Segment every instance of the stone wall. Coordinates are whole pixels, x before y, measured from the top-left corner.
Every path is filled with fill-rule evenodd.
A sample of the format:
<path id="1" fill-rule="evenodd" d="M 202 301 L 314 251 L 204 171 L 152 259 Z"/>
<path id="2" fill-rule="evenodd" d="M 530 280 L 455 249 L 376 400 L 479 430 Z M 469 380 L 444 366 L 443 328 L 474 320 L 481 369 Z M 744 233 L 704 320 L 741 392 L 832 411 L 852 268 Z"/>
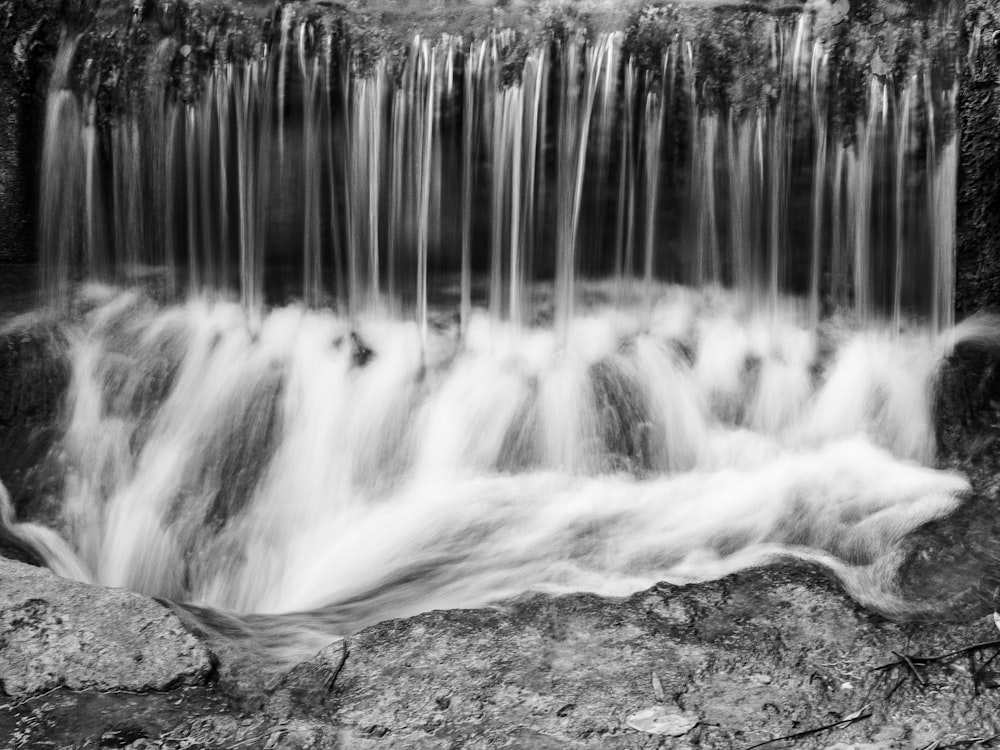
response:
<path id="1" fill-rule="evenodd" d="M 963 61 L 960 94 L 961 146 L 957 224 L 957 274 L 956 305 L 959 319 L 979 309 L 1000 308 L 1000 3 L 995 0 L 967 0 L 963 33 L 967 46 L 967 55 Z"/>

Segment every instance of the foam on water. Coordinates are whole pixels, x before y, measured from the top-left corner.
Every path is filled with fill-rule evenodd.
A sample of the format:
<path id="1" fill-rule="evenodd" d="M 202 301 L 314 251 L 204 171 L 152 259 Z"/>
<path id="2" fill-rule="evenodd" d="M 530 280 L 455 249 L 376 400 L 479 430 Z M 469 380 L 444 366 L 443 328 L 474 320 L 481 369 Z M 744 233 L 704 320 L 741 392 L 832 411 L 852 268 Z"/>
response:
<path id="1" fill-rule="evenodd" d="M 441 607 L 473 607 L 527 590 L 579 591 L 621 596 L 660 581 L 702 581 L 785 554 L 818 561 L 835 571 L 859 601 L 896 614 L 906 611 L 893 586 L 901 539 L 914 528 L 955 508 L 968 485 L 962 477 L 930 468 L 936 451 L 929 403 L 943 344 L 922 334 L 892 335 L 886 330 L 809 329 L 792 306 L 757 315 L 728 294 L 663 287 L 648 327 L 642 310 L 581 309 L 562 335 L 544 327 L 521 329 L 478 313 L 462 339 L 446 325 L 424 340 L 418 325 L 381 319 L 351 323 L 330 313 L 290 305 L 252 321 L 239 305 L 201 300 L 163 309 L 134 293 L 91 288 L 78 321 L 69 326 L 73 377 L 59 452 L 65 474 L 62 527 L 80 563 L 60 565 L 59 573 L 239 613 L 310 613 L 305 631 L 340 635 L 376 621 Z M 955 335 L 984 336 L 975 326 Z"/>

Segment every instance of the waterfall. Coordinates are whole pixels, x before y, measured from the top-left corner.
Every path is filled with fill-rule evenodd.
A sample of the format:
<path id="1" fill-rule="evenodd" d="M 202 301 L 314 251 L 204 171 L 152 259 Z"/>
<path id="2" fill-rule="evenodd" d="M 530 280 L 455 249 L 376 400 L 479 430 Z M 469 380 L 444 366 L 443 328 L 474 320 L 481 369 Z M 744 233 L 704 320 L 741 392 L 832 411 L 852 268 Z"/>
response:
<path id="1" fill-rule="evenodd" d="M 272 310 L 253 327 L 240 304 L 201 298 L 165 309 L 138 293 L 93 286 L 85 290 L 79 322 L 67 328 L 73 371 L 58 459 L 65 472 L 62 528 L 93 577 L 104 583 L 241 612 L 323 611 L 341 633 L 377 618 L 406 615 L 432 607 L 476 605 L 529 588 L 622 594 L 658 580 L 701 580 L 785 553 L 833 566 L 861 600 L 893 610 L 892 564 L 905 531 L 955 508 L 966 480 L 936 470 L 931 388 L 941 352 L 921 332 L 899 337 L 889 330 L 838 325 L 817 334 L 787 299 L 774 311 L 757 311 L 732 292 L 657 287 L 651 311 L 640 289 L 629 306 L 616 301 L 617 285 L 585 286 L 590 303 L 571 317 L 565 331 L 497 323 L 486 308 L 474 312 L 461 336 L 455 324 L 440 319 L 424 333 L 418 323 L 377 318 L 361 322 L 299 305 Z"/>
<path id="2" fill-rule="evenodd" d="M 746 15 L 759 43 L 717 80 L 720 50 L 683 23 L 667 27 L 652 52 L 634 32 L 565 29 L 542 37 L 499 28 L 477 38 L 414 35 L 403 50 L 367 56 L 310 11 L 286 3 L 252 50 L 195 51 L 169 34 L 152 43 L 139 86 L 118 109 L 103 106 L 92 49 L 68 31 L 56 56 L 48 97 L 42 165 L 40 259 L 43 293 L 57 312 L 73 376 L 50 463 L 62 472 L 57 563 L 71 575 L 244 615 L 295 614 L 305 631 L 341 635 L 376 621 L 441 607 L 477 606 L 530 589 L 625 594 L 661 580 L 696 582 L 788 555 L 833 569 L 856 599 L 891 615 L 911 611 L 895 584 L 906 533 L 955 509 L 969 485 L 963 477 L 934 469 L 933 383 L 948 342 L 962 339 L 953 319 L 957 164 L 956 89 L 949 63 L 913 32 L 897 57 L 869 47 L 861 68 L 838 47 L 845 35 L 821 12 Z M 170 82 L 179 65 L 193 74 L 190 86 Z"/>
<path id="3" fill-rule="evenodd" d="M 48 292 L 57 299 L 74 278 L 125 283 L 159 272 L 166 288 L 238 297 L 249 308 L 295 299 L 355 316 L 379 312 L 417 320 L 426 333 L 430 296 L 457 283 L 461 318 L 467 322 L 472 299 L 487 306 L 497 321 L 529 322 L 539 316 L 529 290 L 540 282 L 554 284 L 553 316 L 565 330 L 578 299 L 577 278 L 615 278 L 624 295 L 634 282 L 729 287 L 769 309 L 785 294 L 801 296 L 818 322 L 821 312 L 850 309 L 862 320 L 917 321 L 942 330 L 952 323 L 954 189 L 957 170 L 956 89 L 943 78 L 949 62 L 914 53 L 894 69 L 875 51 L 859 94 L 848 108 L 835 91 L 847 74 L 831 57 L 832 45 L 816 13 L 768 21 L 761 93 L 751 98 L 717 92 L 701 40 L 677 31 L 652 60 L 629 51 L 624 32 L 574 32 L 531 43 L 506 29 L 479 40 L 415 37 L 403 55 L 361 62 L 346 42 L 288 5 L 273 39 L 248 59 L 214 56 L 194 100 L 164 89 L 153 64 L 140 103 L 96 126 L 92 92 L 69 93 L 65 68 L 92 63 L 77 59 L 74 36 L 65 39 L 51 85 L 45 141 L 42 264 Z"/>

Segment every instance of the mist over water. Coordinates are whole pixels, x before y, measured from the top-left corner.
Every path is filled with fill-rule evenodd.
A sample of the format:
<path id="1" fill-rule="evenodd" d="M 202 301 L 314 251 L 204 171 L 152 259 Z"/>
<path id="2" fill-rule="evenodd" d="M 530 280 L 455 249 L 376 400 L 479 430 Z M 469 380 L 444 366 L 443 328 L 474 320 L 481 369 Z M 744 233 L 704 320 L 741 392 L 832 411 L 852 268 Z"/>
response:
<path id="1" fill-rule="evenodd" d="M 528 590 L 626 595 L 660 581 L 697 582 L 789 555 L 831 568 L 857 600 L 889 615 L 913 610 L 894 585 L 906 534 L 957 507 L 969 482 L 937 469 L 932 400 L 940 358 L 974 329 L 952 327 L 957 136 L 953 127 L 956 92 L 948 61 L 924 56 L 914 31 L 912 56 L 890 73 L 871 63 L 849 118 L 834 98 L 842 73 L 820 11 L 760 21 L 768 85 L 756 106 L 720 101 L 706 83 L 698 39 L 671 34 L 654 63 L 627 52 L 623 33 L 572 34 L 525 47 L 513 32 L 497 31 L 484 40 L 415 38 L 397 65 L 387 57 L 363 66 L 322 26 L 285 5 L 258 53 L 245 60 L 213 59 L 194 101 L 166 91 L 166 72 L 179 50 L 169 35 L 155 45 L 141 94 L 104 123 L 92 93 L 70 87 L 90 70 L 77 35 L 65 33 L 50 84 L 42 168 L 41 287 L 66 339 L 73 374 L 51 463 L 63 478 L 56 531 L 16 524 L 2 495 L 0 517 L 60 573 L 187 603 L 190 617 L 260 641 L 280 661 L 377 621 L 444 607 L 476 607 Z"/>

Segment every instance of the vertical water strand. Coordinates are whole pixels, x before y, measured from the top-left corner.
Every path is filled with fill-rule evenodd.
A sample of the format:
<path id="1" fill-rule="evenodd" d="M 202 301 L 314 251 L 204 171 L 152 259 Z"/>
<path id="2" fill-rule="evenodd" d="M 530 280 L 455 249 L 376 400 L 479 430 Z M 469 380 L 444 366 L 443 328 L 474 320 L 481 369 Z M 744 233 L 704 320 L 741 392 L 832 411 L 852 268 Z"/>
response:
<path id="1" fill-rule="evenodd" d="M 110 228 L 111 234 L 111 241 L 105 251 L 108 255 L 108 267 L 117 271 L 121 270 L 116 261 L 125 257 L 128 221 L 127 190 L 125 183 L 126 162 L 128 157 L 125 149 L 123 132 L 123 117 L 111 122 L 108 133 L 110 144 L 110 173 L 112 220 Z M 96 263 L 94 267 L 84 269 L 87 275 L 104 281 L 102 270 Z"/>
<path id="2" fill-rule="evenodd" d="M 784 92 L 780 92 L 770 114 L 768 151 L 770 172 L 769 177 L 768 214 L 768 305 L 772 314 L 776 314 L 780 291 L 782 264 L 782 252 L 785 246 L 785 222 L 787 198 L 787 181 L 789 145 L 788 140 L 791 136 L 786 120 L 788 104 L 782 94 L 788 94 L 787 87 Z M 784 28 L 776 20 L 771 39 L 772 67 L 780 81 L 785 74 L 783 67 Z"/>
<path id="3" fill-rule="evenodd" d="M 847 273 L 849 249 L 847 245 L 847 202 L 844 197 L 845 181 L 848 170 L 849 148 L 845 145 L 839 143 L 835 151 L 834 170 L 831 188 L 832 241 L 831 246 L 831 297 L 836 307 L 843 307 L 847 302 Z"/>
<path id="4" fill-rule="evenodd" d="M 321 88 L 320 61 L 317 56 L 309 60 L 301 50 L 304 45 L 304 35 L 300 35 L 300 69 L 302 76 L 303 108 L 302 122 L 303 132 L 303 184 L 304 194 L 303 231 L 303 291 L 306 305 L 319 306 L 322 296 L 322 261 L 320 233 L 320 213 L 322 161 L 319 157 L 320 153 L 318 132 L 321 127 L 319 100 Z"/>
<path id="5" fill-rule="evenodd" d="M 556 154 L 557 174 L 556 197 L 557 232 L 556 240 L 555 301 L 556 320 L 559 331 L 564 335 L 571 315 L 571 300 L 575 263 L 575 250 L 572 223 L 573 208 L 570 197 L 574 190 L 573 180 L 574 148 L 577 144 L 576 131 L 578 127 L 581 71 L 580 42 L 574 39 L 561 42 L 560 55 L 560 80 L 558 118 L 556 132 Z"/>
<path id="6" fill-rule="evenodd" d="M 912 74 L 903 89 L 898 113 L 895 143 L 895 167 L 893 187 L 894 193 L 893 209 L 894 223 L 894 244 L 892 329 L 894 333 L 898 332 L 902 323 L 903 269 L 906 244 L 906 206 L 907 182 L 906 166 L 908 158 L 911 133 L 911 119 L 912 101 L 918 78 L 918 74 Z"/>
<path id="7" fill-rule="evenodd" d="M 207 292 L 214 293 L 220 288 L 215 269 L 216 260 L 220 254 L 217 237 L 213 236 L 220 224 L 213 205 L 212 179 L 221 173 L 216 169 L 212 155 L 218 152 L 217 144 L 213 142 L 214 99 L 216 94 L 217 78 L 213 71 L 208 76 L 207 88 L 195 110 L 199 125 L 197 129 L 197 150 L 196 157 L 199 175 L 199 221 L 201 232 L 200 245 L 202 249 L 203 283 Z"/>
<path id="8" fill-rule="evenodd" d="M 119 189 L 119 200 L 115 205 L 115 212 L 119 219 L 118 234 L 115 244 L 115 253 L 109 266 L 101 269 L 98 278 L 121 280 L 128 280 L 139 264 L 142 251 L 142 208 L 140 200 L 141 192 L 139 174 L 142 164 L 139 153 L 137 124 L 134 114 L 121 116 L 115 129 L 118 138 L 114 171 Z"/>
<path id="9" fill-rule="evenodd" d="M 356 316 L 363 306 L 372 311 L 380 300 L 380 257 L 379 234 L 380 196 L 382 164 L 381 152 L 382 144 L 383 97 L 388 77 L 386 60 L 378 60 L 371 72 L 363 77 L 356 77 L 348 68 L 345 84 L 349 122 L 346 144 L 347 151 L 348 229 L 348 259 L 350 314 Z"/>
<path id="10" fill-rule="evenodd" d="M 754 285 L 758 252 L 758 232 L 763 173 L 759 170 L 756 147 L 759 118 L 757 114 L 741 118 L 731 110 L 729 117 L 727 148 L 728 173 L 730 178 L 729 197 L 730 262 L 732 285 L 741 295 L 749 297 Z"/>
<path id="11" fill-rule="evenodd" d="M 369 90 L 370 94 L 365 100 L 367 106 L 363 108 L 366 125 L 362 126 L 365 137 L 367 167 L 365 180 L 367 188 L 366 216 L 368 244 L 369 310 L 374 309 L 381 301 L 381 261 L 379 228 L 382 169 L 383 104 L 386 91 L 391 84 L 386 60 L 381 60 L 377 66 Z"/>
<path id="12" fill-rule="evenodd" d="M 871 290 L 871 236 L 874 166 L 877 155 L 877 139 L 882 120 L 884 99 L 887 95 L 886 86 L 877 76 L 871 76 L 869 88 L 868 112 L 865 120 L 859 120 L 856 150 L 850 157 L 848 163 L 848 179 L 849 203 L 848 225 L 853 245 L 853 278 L 854 308 L 861 320 L 869 320 L 873 310 Z"/>
<path id="13" fill-rule="evenodd" d="M 631 290 L 633 269 L 633 248 L 632 244 L 635 207 L 634 160 L 633 145 L 635 121 L 636 62 L 631 55 L 625 63 L 623 99 L 622 132 L 619 155 L 619 176 L 616 215 L 615 256 L 614 266 L 617 283 L 617 295 L 619 302 L 623 302 Z"/>
<path id="14" fill-rule="evenodd" d="M 712 112 L 699 115 L 695 141 L 693 145 L 695 173 L 692 179 L 697 188 L 695 193 L 697 225 L 696 233 L 698 253 L 697 262 L 697 277 L 700 285 L 715 284 L 720 280 L 719 246 L 716 212 L 715 158 L 718 138 L 719 120 L 717 113 Z"/>
<path id="15" fill-rule="evenodd" d="M 166 299 L 173 299 L 175 295 L 175 270 L 172 264 L 173 251 L 169 244 L 171 232 L 167 224 L 168 186 L 172 184 L 173 170 L 168 168 L 169 106 L 165 90 L 167 75 L 175 50 L 175 41 L 167 36 L 156 45 L 143 83 L 144 95 L 140 96 L 138 105 L 139 157 L 142 164 L 142 184 L 144 224 L 143 244 L 145 257 L 160 270 Z"/>
<path id="16" fill-rule="evenodd" d="M 253 202 L 254 186 L 254 165 L 252 139 L 252 130 L 256 121 L 252 104 L 253 91 L 252 80 L 256 67 L 255 62 L 250 62 L 238 77 L 233 88 L 236 129 L 236 148 L 238 239 L 240 279 L 240 298 L 244 305 L 251 309 L 255 309 L 257 302 L 256 291 L 252 282 L 253 277 L 252 268 L 254 254 L 251 206 Z"/>
<path id="17" fill-rule="evenodd" d="M 938 334 L 954 326 L 955 295 L 954 282 L 955 268 L 955 237 L 957 213 L 957 190 L 960 135 L 956 129 L 942 148 L 935 164 L 931 162 L 933 156 L 928 148 L 929 173 L 931 177 L 931 203 L 930 210 L 933 244 L 933 281 L 931 313 L 931 328 Z M 946 120 L 955 116 L 955 110 L 958 99 L 958 80 L 950 88 L 942 93 L 945 121 L 941 125 L 942 129 L 953 125 Z M 927 126 L 933 134 L 934 121 Z M 933 113 L 929 110 L 928 117 L 933 117 Z M 930 75 L 925 73 L 925 78 L 929 79 Z"/>
<path id="18" fill-rule="evenodd" d="M 324 159 L 326 178 L 326 184 L 328 192 L 329 240 L 332 249 L 335 284 L 335 297 L 339 311 L 343 312 L 347 308 L 345 279 L 346 269 L 342 241 L 340 215 L 338 207 L 338 197 L 342 183 L 339 177 L 339 171 L 334 142 L 333 89 L 333 41 L 331 32 L 327 29 L 323 35 L 323 69 L 324 73 L 322 97 L 322 110 L 324 121 L 325 144 Z"/>
<path id="19" fill-rule="evenodd" d="M 77 99 L 65 86 L 76 46 L 76 37 L 67 38 L 64 32 L 57 54 L 47 99 L 43 149 L 40 212 L 40 245 L 42 249 L 41 280 L 43 289 L 52 304 L 65 301 L 64 289 L 69 280 L 80 233 L 77 219 L 82 190 L 80 170 L 82 165 L 79 143 L 81 112 Z"/>
<path id="20" fill-rule="evenodd" d="M 178 153 L 178 144 L 183 128 L 181 124 L 182 109 L 179 103 L 172 100 L 166 104 L 165 148 L 164 165 L 165 183 L 162 221 L 164 228 L 165 261 L 167 266 L 168 282 L 173 295 L 180 280 L 178 266 L 178 234 L 177 230 L 178 212 L 178 165 L 181 157 Z"/>
<path id="21" fill-rule="evenodd" d="M 510 215 L 509 228 L 510 238 L 509 261 L 509 295 L 508 318 L 518 328 L 521 324 L 521 267 L 523 262 L 521 236 L 522 212 L 522 202 L 521 198 L 524 156 L 523 154 L 524 90 L 523 85 L 509 87 L 506 92 L 505 115 L 506 128 L 510 132 L 508 138 L 510 145 Z"/>
<path id="22" fill-rule="evenodd" d="M 768 242 L 768 221 L 765 211 L 769 196 L 767 192 L 768 166 L 768 152 L 765 145 L 765 135 L 768 129 L 768 114 L 762 105 L 755 111 L 753 135 L 753 169 L 758 178 L 757 200 L 760 207 L 760 232 L 759 243 L 753 256 L 753 271 L 748 288 L 750 298 L 756 302 L 765 295 L 766 286 L 765 282 L 766 276 Z"/>
<path id="23" fill-rule="evenodd" d="M 664 108 L 660 93 L 653 90 L 647 75 L 647 88 L 644 107 L 644 123 L 645 185 L 646 207 L 644 247 L 644 311 L 646 328 L 651 324 L 654 295 L 654 262 L 657 212 L 659 201 L 661 150 L 663 131 L 663 114 Z"/>
<path id="24" fill-rule="evenodd" d="M 231 92 L 233 88 L 232 69 L 227 61 L 214 70 L 213 74 L 220 83 L 216 88 L 214 108 L 217 125 L 218 181 L 219 251 L 218 255 L 219 277 L 222 287 L 228 287 L 232 283 L 230 269 L 230 197 L 229 192 L 230 170 L 229 161 L 231 138 L 231 119 L 230 114 Z"/>
<path id="25" fill-rule="evenodd" d="M 471 43 L 466 55 L 463 85 L 462 138 L 462 190 L 461 223 L 460 292 L 460 330 L 463 335 L 467 332 L 471 314 L 471 252 L 473 211 L 473 188 L 475 183 L 476 157 L 478 150 L 480 108 L 478 104 L 478 96 L 482 88 L 481 80 L 485 61 L 487 45 L 486 41 L 476 41 Z"/>
<path id="26" fill-rule="evenodd" d="M 409 53 L 411 62 L 404 67 L 401 85 L 393 93 L 389 141 L 390 159 L 388 166 L 388 206 L 386 247 L 387 291 L 390 307 L 397 295 L 397 264 L 405 246 L 407 227 L 407 189 L 410 179 L 408 167 L 411 162 L 407 159 L 407 153 L 413 153 L 408 141 L 413 137 L 409 130 L 418 126 L 416 118 L 409 117 L 409 102 L 417 97 L 416 86 L 416 50 L 411 46 Z"/>
<path id="27" fill-rule="evenodd" d="M 826 235 L 825 218 L 825 189 L 827 178 L 828 141 L 827 130 L 828 124 L 827 95 L 828 78 L 827 71 L 829 58 L 822 41 L 817 39 L 813 45 L 810 66 L 810 86 L 811 110 L 814 135 L 814 147 L 811 226 L 811 248 L 809 306 L 810 323 L 814 328 L 818 325 L 821 309 L 820 288 L 823 260 L 823 240 Z"/>
<path id="28" fill-rule="evenodd" d="M 277 104 L 276 109 L 277 131 L 277 143 L 279 159 L 279 181 L 284 169 L 285 137 L 285 110 L 288 72 L 289 43 L 292 35 L 292 28 L 295 16 L 295 7 L 291 4 L 287 4 L 281 7 L 277 69 Z"/>
<path id="29" fill-rule="evenodd" d="M 186 232 L 189 294 L 197 294 L 201 288 L 201 280 L 199 272 L 198 233 L 198 168 L 199 164 L 197 147 L 198 127 L 195 104 L 185 104 L 184 109 L 184 137 L 186 216 Z"/>
<path id="30" fill-rule="evenodd" d="M 126 183 L 128 191 L 131 217 L 128 228 L 127 253 L 126 263 L 134 272 L 143 273 L 142 267 L 147 259 L 147 251 L 145 239 L 147 223 L 145 206 L 143 202 L 143 170 L 145 162 L 143 158 L 143 145 L 140 133 L 140 124 L 137 115 L 133 114 L 127 118 L 126 142 L 129 159 Z"/>
<path id="31" fill-rule="evenodd" d="M 558 157 L 559 171 L 557 207 L 556 317 L 560 333 L 565 334 L 572 314 L 575 289 L 576 239 L 589 138 L 591 116 L 602 62 L 613 44 L 612 36 L 604 33 L 589 47 L 579 40 L 572 40 L 566 43 L 562 57 L 562 85 L 558 132 L 559 148 Z"/>
<path id="32" fill-rule="evenodd" d="M 92 100 L 87 104 L 82 136 L 83 142 L 85 165 L 84 192 L 85 214 L 84 218 L 85 229 L 84 261 L 87 269 L 98 269 L 98 256 L 103 244 L 99 238 L 98 227 L 103 218 L 97 205 L 99 180 L 97 175 L 98 167 L 98 135 L 96 123 L 96 102 Z"/>
<path id="33" fill-rule="evenodd" d="M 700 202 L 702 194 L 701 144 L 699 143 L 701 132 L 701 116 L 697 93 L 697 75 L 695 50 L 691 40 L 685 40 L 683 44 L 683 83 L 686 96 L 688 124 L 688 149 L 690 153 L 688 167 L 688 200 L 687 213 L 689 222 L 685 236 L 687 243 L 696 250 L 692 268 L 689 272 L 690 277 L 684 281 L 699 286 L 704 285 L 702 254 L 703 248 L 699 232 L 701 221 L 701 207 Z"/>
<path id="34" fill-rule="evenodd" d="M 247 305 L 252 314 L 257 315 L 265 303 L 263 286 L 266 230 L 268 226 L 272 199 L 271 191 L 274 106 L 276 84 L 270 49 L 265 45 L 257 60 L 252 63 L 250 69 L 251 75 L 247 82 L 250 93 L 250 118 L 252 125 L 248 157 L 252 166 L 251 175 L 248 191 L 251 202 L 247 218 L 250 229 L 250 251 L 246 273 L 251 296 Z"/>
<path id="35" fill-rule="evenodd" d="M 504 299 L 503 290 L 503 245 L 505 225 L 504 218 L 505 200 L 507 196 L 508 161 L 510 157 L 504 126 L 505 93 L 500 76 L 499 46 L 502 42 L 500 35 L 493 35 L 488 60 L 487 98 L 485 122 L 489 124 L 487 138 L 490 145 L 491 190 L 490 237 L 489 309 L 491 320 L 495 324 L 501 320 Z"/>
<path id="36" fill-rule="evenodd" d="M 807 56 L 806 50 L 813 18 L 811 14 L 803 13 L 797 19 L 792 37 L 790 50 L 783 55 L 781 80 L 783 109 L 780 123 L 783 134 L 781 212 L 780 258 L 778 294 L 782 293 L 779 285 L 788 281 L 788 267 L 798 259 L 791 254 L 798 249 L 792 247 L 789 223 L 789 194 L 793 189 L 793 162 L 798 144 L 800 108 L 808 112 L 813 81 L 812 76 L 811 55 Z M 806 106 L 799 106 L 803 98 Z M 777 294 L 775 300 L 775 311 L 777 311 Z"/>
<path id="37" fill-rule="evenodd" d="M 542 110 L 548 67 L 547 47 L 541 46 L 527 56 L 522 79 L 524 106 L 523 128 L 528 133 L 524 145 L 524 204 L 519 226 L 523 251 L 516 268 L 516 275 L 511 283 L 527 292 L 527 270 L 533 266 L 535 251 L 535 240 L 534 233 L 536 226 L 540 222 L 536 207 L 536 185 L 538 178 L 538 165 L 541 145 L 544 141 Z M 519 316 L 523 311 L 525 301 L 520 299 L 522 292 L 518 290 L 518 300 L 512 300 L 512 310 L 516 306 Z"/>
<path id="38" fill-rule="evenodd" d="M 425 88 L 423 106 L 420 115 L 422 119 L 422 141 L 419 145 L 418 157 L 420 170 L 417 249 L 417 317 L 421 338 L 422 348 L 426 349 L 427 325 L 427 275 L 432 164 L 434 145 L 434 131 L 438 48 L 425 42 L 420 46 L 420 56 L 423 84 Z"/>
<path id="39" fill-rule="evenodd" d="M 592 162 L 594 166 L 588 179 L 600 188 L 591 192 L 586 198 L 589 204 L 589 215 L 600 220 L 589 222 L 588 229 L 590 261 L 595 270 L 604 271 L 604 262 L 612 233 L 608 231 L 606 216 L 606 197 L 604 186 L 608 184 L 613 142 L 616 131 L 616 118 L 619 101 L 618 80 L 620 69 L 620 31 L 610 34 L 609 52 L 602 60 L 597 89 L 598 100 L 595 106 L 594 121 L 595 135 L 591 138 Z"/>

